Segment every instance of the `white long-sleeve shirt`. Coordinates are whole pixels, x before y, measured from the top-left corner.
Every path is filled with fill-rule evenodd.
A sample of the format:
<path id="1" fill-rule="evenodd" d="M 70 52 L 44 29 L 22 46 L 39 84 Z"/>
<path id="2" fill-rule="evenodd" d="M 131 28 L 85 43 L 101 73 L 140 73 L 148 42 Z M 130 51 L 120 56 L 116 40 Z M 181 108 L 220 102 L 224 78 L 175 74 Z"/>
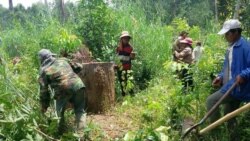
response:
<path id="1" fill-rule="evenodd" d="M 193 59 L 195 62 L 199 61 L 200 57 L 201 58 L 203 51 L 204 50 L 202 46 L 196 46 L 193 51 Z"/>

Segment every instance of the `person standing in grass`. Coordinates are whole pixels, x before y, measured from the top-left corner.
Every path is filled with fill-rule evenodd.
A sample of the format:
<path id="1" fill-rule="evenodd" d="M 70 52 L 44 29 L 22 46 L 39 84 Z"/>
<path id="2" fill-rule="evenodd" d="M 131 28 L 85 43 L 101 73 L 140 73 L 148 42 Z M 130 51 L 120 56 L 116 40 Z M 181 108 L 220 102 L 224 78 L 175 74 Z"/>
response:
<path id="1" fill-rule="evenodd" d="M 238 84 L 236 88 L 234 88 L 231 94 L 222 101 L 222 104 L 224 104 L 224 114 L 229 113 L 239 108 L 241 102 L 250 102 L 250 46 L 248 42 L 241 36 L 242 31 L 241 24 L 237 19 L 231 19 L 224 22 L 223 28 L 221 30 L 218 34 L 223 35 L 228 43 L 228 47 L 226 53 L 223 68 L 220 74 L 213 80 L 212 85 L 216 87 L 222 86 L 220 89 L 208 97 L 206 104 L 208 112 L 215 104 L 226 92 L 233 84 L 235 82 Z M 236 140 L 240 140 L 235 129 L 237 123 L 235 118 L 230 120 L 229 120 L 227 125 L 230 132 L 231 138 L 230 140 L 234 141 Z M 220 112 L 218 107 L 210 117 L 210 122 L 215 122 L 220 116 Z"/>
<path id="2" fill-rule="evenodd" d="M 135 54 L 131 51 L 133 51 L 133 47 L 132 47 L 129 42 L 133 38 L 130 36 L 128 31 L 123 31 L 121 34 L 119 43 L 117 48 L 116 51 L 117 54 L 121 65 L 118 65 L 117 71 L 118 77 L 118 78 L 120 85 L 122 93 L 122 96 L 124 96 L 128 93 L 126 89 L 127 89 L 128 81 L 129 74 L 128 74 L 131 69 L 132 66 L 131 61 L 132 60 L 135 58 Z M 130 91 L 129 89 L 130 93 L 132 93 L 131 89 Z"/>
<path id="3" fill-rule="evenodd" d="M 65 129 L 64 124 L 64 114 L 66 107 L 68 103 L 72 103 L 74 108 L 76 129 L 81 129 L 85 127 L 86 121 L 85 112 L 84 110 L 85 106 L 85 102 L 84 91 L 85 85 L 79 77 L 73 70 L 70 64 L 65 58 L 55 58 L 55 54 L 53 54 L 49 49 L 43 49 L 38 52 L 38 56 L 41 63 L 40 70 L 39 85 L 40 83 L 40 93 L 41 113 L 45 113 L 50 104 L 50 94 L 49 85 L 54 92 L 54 99 L 56 99 L 56 109 L 57 113 L 60 118 L 60 120 L 58 128 L 59 134 L 63 133 Z M 78 67 L 73 67 L 76 69 Z"/>
<path id="4" fill-rule="evenodd" d="M 180 40 L 182 40 L 186 38 L 187 38 L 189 33 L 187 31 L 184 31 L 180 32 L 180 33 L 178 37 L 174 42 L 172 48 L 173 57 L 173 61 L 176 61 L 177 59 L 175 55 L 175 51 L 180 52 Z"/>
<path id="5" fill-rule="evenodd" d="M 174 52 L 174 55 L 176 59 L 176 63 L 177 62 L 182 64 L 182 69 L 177 73 L 179 73 L 179 77 L 182 81 L 184 94 L 185 93 L 186 93 L 189 88 L 193 89 L 193 82 L 192 73 L 190 73 L 190 67 L 193 62 L 192 51 L 192 42 L 193 42 L 191 38 L 186 38 L 179 41 L 179 48 L 180 46 L 179 52 L 177 51 Z"/>
<path id="6" fill-rule="evenodd" d="M 202 55 L 204 49 L 203 48 L 201 44 L 202 43 L 198 41 L 196 44 L 196 46 L 193 51 L 193 59 L 196 64 L 200 59 Z"/>

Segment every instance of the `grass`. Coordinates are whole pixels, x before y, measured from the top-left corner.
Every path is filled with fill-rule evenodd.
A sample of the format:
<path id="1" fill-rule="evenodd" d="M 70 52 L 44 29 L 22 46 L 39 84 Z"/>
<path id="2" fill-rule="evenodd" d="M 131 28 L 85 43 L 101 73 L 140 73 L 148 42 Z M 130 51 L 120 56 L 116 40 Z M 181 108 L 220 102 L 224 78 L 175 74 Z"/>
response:
<path id="1" fill-rule="evenodd" d="M 112 13 L 103 20 L 116 19 L 115 25 L 115 29 L 105 29 L 114 27 L 106 26 L 104 30 L 115 32 L 118 41 L 121 30 L 126 30 L 130 32 L 133 37 L 132 43 L 134 50 L 137 54 L 136 59 L 133 63 L 133 70 L 137 93 L 134 97 L 128 96 L 119 100 L 114 108 L 105 115 L 90 115 L 88 127 L 84 131 L 85 137 L 94 140 L 115 140 L 138 141 L 147 139 L 150 140 L 159 140 L 165 138 L 175 141 L 179 139 L 180 135 L 183 118 L 190 117 L 196 122 L 200 120 L 206 112 L 205 105 L 206 97 L 214 91 L 211 87 L 210 73 L 215 75 L 221 70 L 221 62 L 223 62 L 226 45 L 222 38 L 215 34 L 218 30 L 218 25 L 214 25 L 212 20 L 208 29 L 202 29 L 197 26 L 190 27 L 185 19 L 175 18 L 172 23 L 168 25 L 164 25 L 156 19 L 154 23 L 148 22 L 143 11 L 135 7 L 128 5 L 127 7 L 113 10 L 107 10 Z M 25 28 L 18 24 L 15 28 L 6 30 L 0 33 L 3 40 L 0 50 L 2 58 L 4 62 L 0 67 L 0 97 L 1 101 L 0 110 L 0 121 L 12 121 L 12 124 L 0 124 L 0 141 L 3 135 L 8 140 L 22 140 L 20 139 L 38 140 L 42 138 L 40 134 L 31 129 L 41 126 L 45 129 L 46 134 L 51 136 L 55 135 L 57 120 L 53 120 L 49 125 L 47 119 L 40 114 L 38 100 L 39 102 L 39 90 L 37 81 L 39 64 L 37 57 L 37 51 L 41 48 L 48 48 L 59 54 L 61 49 L 63 49 L 70 44 L 70 49 L 74 50 L 75 46 L 82 37 L 77 37 L 74 34 L 82 35 L 73 30 L 78 25 L 68 25 L 62 26 L 56 20 L 43 24 L 49 26 L 38 27 L 30 22 L 29 27 Z M 181 95 L 181 83 L 175 76 L 175 71 L 171 61 L 171 48 L 173 40 L 177 37 L 179 32 L 188 29 L 193 40 L 199 40 L 203 42 L 205 49 L 203 56 L 200 62 L 193 67 L 193 73 L 195 84 L 195 90 L 188 95 Z M 111 43 L 114 47 L 102 49 L 106 57 L 105 61 L 115 61 L 109 56 L 114 56 L 115 45 L 114 37 L 110 37 L 111 41 L 106 39 L 105 42 Z M 241 135 L 247 140 L 248 131 L 248 122 L 244 120 L 248 116 L 242 115 L 239 119 Z M 220 137 L 216 140 L 226 140 L 227 136 L 224 126 L 216 135 Z M 64 135 L 63 140 L 77 139 L 76 134 L 70 132 Z M 12 65 L 12 59 L 16 56 L 20 56 L 22 60 L 18 65 Z M 204 140 L 211 140 L 211 134 L 204 136 Z M 100 37 L 92 37 L 98 42 Z M 72 36 L 76 38 L 76 42 L 72 41 Z M 23 118 L 19 121 L 13 122 L 20 117 Z"/>

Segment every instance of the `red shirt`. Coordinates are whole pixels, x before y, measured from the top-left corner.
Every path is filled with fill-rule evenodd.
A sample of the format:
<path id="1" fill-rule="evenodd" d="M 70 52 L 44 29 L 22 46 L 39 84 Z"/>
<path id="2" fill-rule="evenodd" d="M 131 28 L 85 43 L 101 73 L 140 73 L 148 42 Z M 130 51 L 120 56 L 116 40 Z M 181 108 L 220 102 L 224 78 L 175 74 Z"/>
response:
<path id="1" fill-rule="evenodd" d="M 130 54 L 132 53 L 133 49 L 130 45 L 126 45 L 128 46 L 124 46 L 123 48 L 119 48 L 119 46 L 116 51 L 117 51 L 117 53 L 120 58 L 121 64 L 122 62 L 123 70 L 130 70 L 131 68 L 131 61 Z"/>

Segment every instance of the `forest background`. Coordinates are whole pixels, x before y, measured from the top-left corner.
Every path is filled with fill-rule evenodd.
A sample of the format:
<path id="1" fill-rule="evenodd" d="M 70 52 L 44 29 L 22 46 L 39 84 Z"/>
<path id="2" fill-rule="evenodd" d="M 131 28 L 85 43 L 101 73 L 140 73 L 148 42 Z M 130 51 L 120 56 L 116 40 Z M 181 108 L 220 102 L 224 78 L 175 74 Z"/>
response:
<path id="1" fill-rule="evenodd" d="M 0 139 L 13 140 L 46 140 L 40 132 L 41 128 L 46 135 L 55 137 L 56 125 L 56 120 L 52 119 L 49 124 L 46 118 L 42 116 L 39 110 L 39 86 L 37 82 L 39 71 L 39 63 L 37 57 L 37 52 L 44 47 L 58 54 L 62 52 L 73 52 L 84 46 L 89 48 L 95 60 L 102 62 L 115 62 L 115 52 L 121 31 L 126 30 L 130 32 L 133 38 L 132 44 L 137 54 L 136 58 L 133 62 L 133 87 L 136 93 L 135 97 L 127 97 L 120 99 L 120 92 L 117 84 L 117 104 L 113 113 L 127 113 L 136 127 L 131 129 L 119 137 L 111 138 L 95 123 L 91 123 L 84 131 L 86 138 L 93 140 L 101 140 L 105 139 L 116 140 L 159 140 L 166 139 L 175 141 L 179 140 L 183 118 L 188 116 L 197 122 L 205 113 L 205 98 L 214 91 L 211 87 L 211 77 L 219 72 L 227 45 L 223 38 L 216 34 L 226 19 L 237 18 L 242 22 L 245 38 L 250 37 L 250 0 L 244 0 L 138 0 L 112 0 L 107 1 L 99 0 L 81 0 L 75 3 L 59 0 L 49 3 L 45 0 L 34 4 L 30 7 L 26 8 L 20 4 L 14 7 L 12 0 L 9 0 L 9 8 L 5 8 L 0 5 L 0 35 L 1 39 L 0 50 L 1 59 L 0 72 Z M 188 95 L 181 95 L 181 83 L 176 79 L 175 72 L 179 67 L 172 63 L 172 44 L 181 30 L 187 30 L 194 41 L 201 41 L 205 50 L 200 62 L 193 67 L 195 90 Z M 238 119 L 240 126 L 239 130 L 245 140 L 249 139 L 250 133 L 247 124 L 246 115 L 242 115 Z M 63 135 L 62 140 L 73 140 L 78 139 L 78 135 L 73 132 Z M 228 135 L 226 130 L 223 126 L 219 134 L 218 140 L 226 140 Z M 204 139 L 210 140 L 209 133 Z M 159 127 L 164 130 L 154 130 Z"/>

